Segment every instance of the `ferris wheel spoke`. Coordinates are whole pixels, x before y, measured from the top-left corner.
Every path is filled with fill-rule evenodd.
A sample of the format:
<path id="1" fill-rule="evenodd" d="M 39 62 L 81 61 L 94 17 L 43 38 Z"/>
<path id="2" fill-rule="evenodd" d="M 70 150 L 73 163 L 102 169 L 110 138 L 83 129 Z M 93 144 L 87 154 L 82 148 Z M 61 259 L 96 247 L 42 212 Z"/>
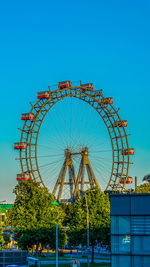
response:
<path id="1" fill-rule="evenodd" d="M 105 141 L 100 143 L 98 141 L 98 145 L 99 147 L 103 147 L 105 144 L 105 146 L 108 145 L 108 140 Z M 97 140 L 97 139 L 96 138 L 96 140 Z M 92 147 L 92 144 L 91 145 Z"/>
<path id="2" fill-rule="evenodd" d="M 94 167 L 97 173 L 99 174 L 100 178 L 100 184 L 101 184 L 105 185 L 106 183 L 107 182 L 103 172 L 104 171 L 100 169 L 95 166 L 96 167 Z"/>
<path id="3" fill-rule="evenodd" d="M 61 130 L 60 132 L 60 127 L 58 127 L 57 128 L 56 123 L 53 123 L 53 126 L 56 132 L 55 133 L 55 137 L 56 135 L 58 139 L 59 137 L 59 140 L 64 144 L 62 145 L 66 146 L 66 143 L 64 143 L 64 139 L 65 140 L 63 135 L 62 132 Z M 53 117 L 52 119 L 52 115 L 51 118 L 48 112 L 48 116 L 52 122 L 53 118 L 54 120 L 55 118 L 55 122 L 58 120 L 58 117 L 56 117 L 54 111 L 53 113 Z"/>
<path id="4" fill-rule="evenodd" d="M 49 181 L 50 178 L 50 182 L 53 178 L 56 182 L 56 177 L 57 179 L 56 175 L 57 177 L 56 172 L 56 168 L 54 169 L 47 169 L 46 172 L 41 173 L 44 175 L 45 175 L 45 181 Z"/>
<path id="5" fill-rule="evenodd" d="M 91 135 L 91 131 L 93 134 L 97 128 L 98 130 L 99 119 L 96 123 L 95 120 L 93 124 L 93 119 L 90 111 L 89 117 L 92 119 L 87 123 L 86 124 L 85 129 L 85 133 L 88 133 L 86 134 L 85 135 L 86 141 L 84 142 L 88 143 L 88 137 L 90 133 Z M 97 135 L 96 138 L 98 138 Z M 92 140 L 94 141 L 93 138 Z"/>
<path id="6" fill-rule="evenodd" d="M 69 119 L 70 122 L 69 133 L 70 147 L 72 147 L 72 97 L 71 99 L 70 102 L 71 100 L 70 107 L 70 115 L 69 113 L 70 117 L 70 121 Z"/>
<path id="7" fill-rule="evenodd" d="M 64 149 L 60 147 L 52 147 L 52 143 L 51 146 L 51 147 L 39 144 L 37 144 L 37 147 L 47 149 L 52 151 L 54 148 L 55 152 L 57 151 L 61 152 L 59 151 Z"/>
<path id="8" fill-rule="evenodd" d="M 38 158 L 42 158 L 53 157 L 57 157 L 61 156 L 62 158 L 63 154 L 56 154 L 54 155 L 41 155 L 36 157 Z"/>
<path id="9" fill-rule="evenodd" d="M 109 176 L 110 178 L 110 174 L 109 170 L 106 170 L 106 172 L 104 172 L 104 168 L 101 166 L 95 165 L 94 163 L 94 166 L 93 166 L 98 173 L 102 173 L 103 177 L 102 175 L 103 179 L 105 176 Z"/>
<path id="10" fill-rule="evenodd" d="M 92 166 L 98 166 L 96 167 L 102 170 L 103 168 L 103 172 L 105 169 L 105 174 L 108 170 L 109 173 L 108 168 L 109 170 L 109 165 L 105 165 L 100 162 L 99 161 L 99 165 L 98 163 Z M 107 170 L 106 169 L 107 166 Z"/>
<path id="11" fill-rule="evenodd" d="M 75 139 L 75 140 L 79 140 L 80 143 L 83 143 L 83 130 L 85 118 L 85 106 L 82 106 L 82 109 L 79 109 L 79 105 L 77 108 L 77 113 L 75 119 L 75 132 L 74 136 L 76 136 Z M 79 104 L 81 104 L 82 101 L 79 98 L 78 103 Z M 80 110 L 80 114 L 79 112 Z"/>
<path id="12" fill-rule="evenodd" d="M 68 109 L 68 113 L 70 114 L 70 121 L 69 119 L 70 123 L 69 129 L 70 131 L 70 135 L 69 139 L 71 139 L 70 142 L 70 147 L 73 148 L 78 141 L 79 143 L 79 139 L 81 143 L 80 132 L 77 132 L 76 134 L 76 129 L 78 126 L 77 118 L 78 108 L 75 110 L 75 105 L 73 105 L 72 99 L 71 102 L 71 111 L 70 113 Z M 74 117 L 73 114 L 73 109 L 74 111 Z"/>
<path id="13" fill-rule="evenodd" d="M 60 141 L 58 146 L 58 138 L 56 143 L 56 139 L 55 141 L 56 138 L 55 134 L 54 136 L 51 140 L 50 137 L 45 131 L 44 133 L 41 133 L 46 136 L 46 139 L 45 139 L 47 143 L 51 143 L 49 144 L 51 145 L 55 143 L 56 147 L 59 147 L 60 149 L 60 143 L 61 143 Z M 60 137 L 59 136 L 59 138 L 60 138 Z M 48 139 L 47 140 L 47 138 L 48 138 Z M 40 145 L 40 144 L 39 143 L 39 145 Z M 62 147 L 63 147 L 63 146 L 62 145 Z"/>
<path id="14" fill-rule="evenodd" d="M 88 123 L 88 119 L 89 119 L 87 115 L 86 114 L 86 107 L 87 103 L 85 103 L 84 109 L 82 113 L 82 117 L 81 122 L 84 122 L 82 123 L 81 136 L 83 136 L 83 143 L 85 146 L 85 134 L 83 133 L 87 132 L 85 130 Z"/>
<path id="15" fill-rule="evenodd" d="M 100 165 L 100 167 L 103 166 L 106 168 L 106 165 L 111 167 L 109 168 L 111 168 L 112 161 L 110 160 L 108 160 L 110 161 L 101 159 L 93 158 L 95 159 L 92 158 L 91 162 L 99 167 Z M 106 170 L 107 172 L 108 167 Z"/>
<path id="16" fill-rule="evenodd" d="M 91 151 L 91 153 L 99 153 L 112 152 L 112 150 L 100 150 L 96 151 Z"/>
<path id="17" fill-rule="evenodd" d="M 102 145 L 102 143 L 97 141 L 96 143 L 96 138 L 95 141 L 94 139 L 92 143 L 89 143 L 88 148 L 89 146 L 89 151 L 95 151 L 97 147 L 98 148 L 101 150 L 110 150 L 110 144 L 108 143 Z"/>
<path id="18" fill-rule="evenodd" d="M 58 163 L 60 160 L 56 160 L 58 161 L 48 163 L 43 165 L 39 166 L 39 168 L 45 167 L 51 165 Z"/>
<path id="19" fill-rule="evenodd" d="M 65 113 L 65 110 L 61 109 L 58 109 L 58 111 L 56 111 L 56 115 L 60 123 L 60 127 L 63 133 L 63 137 L 66 142 L 66 147 L 68 147 L 68 138 L 66 134 L 65 133 L 67 129 L 67 125 Z"/>
<path id="20" fill-rule="evenodd" d="M 111 158 L 97 157 L 92 156 L 92 160 L 102 161 L 103 160 L 105 164 L 108 163 L 106 164 L 110 164 L 111 161 L 112 163 L 112 159 Z"/>
<path id="21" fill-rule="evenodd" d="M 54 135 L 52 135 L 56 137 L 54 138 L 58 138 L 56 139 L 59 140 L 59 143 L 63 143 L 64 147 L 66 144 L 64 142 L 64 136 L 63 138 L 62 134 L 59 133 L 59 129 L 55 126 L 55 122 L 54 124 L 54 128 L 52 129 L 50 130 L 52 131 Z M 55 134 L 54 134 L 54 130 L 55 128 Z M 44 133 L 47 135 L 49 134 Z M 48 115 L 49 115 L 49 114 L 48 113 Z M 49 127 L 48 126 L 48 128 L 49 128 Z"/>
<path id="22" fill-rule="evenodd" d="M 45 170 L 42 170 L 42 174 L 44 174 L 44 175 L 49 172 L 50 174 L 54 174 L 55 173 L 56 175 L 58 168 L 59 166 L 60 168 L 61 163 L 62 162 L 58 163 L 57 163 L 53 165 L 52 166 L 48 165 L 43 169 Z"/>
<path id="23" fill-rule="evenodd" d="M 79 133 L 78 135 L 79 131 L 77 131 L 78 125 L 78 121 L 77 120 L 79 117 L 79 109 L 80 101 L 81 100 L 77 101 L 77 105 L 76 103 L 76 99 L 75 98 L 74 111 L 74 125 L 72 130 L 74 138 L 74 143 L 76 143 L 78 137 L 78 139 L 81 144 L 81 138 Z"/>

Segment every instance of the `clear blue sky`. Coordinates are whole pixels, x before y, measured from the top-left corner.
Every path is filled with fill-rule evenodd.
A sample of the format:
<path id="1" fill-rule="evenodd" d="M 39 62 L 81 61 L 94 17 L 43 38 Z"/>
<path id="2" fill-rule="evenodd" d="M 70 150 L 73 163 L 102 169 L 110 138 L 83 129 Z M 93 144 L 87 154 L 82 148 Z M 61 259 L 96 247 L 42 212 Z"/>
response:
<path id="1" fill-rule="evenodd" d="M 20 138 L 17 128 L 21 126 L 20 113 L 28 111 L 29 105 L 29 101 L 33 101 L 36 96 L 36 92 L 50 85 L 62 80 L 76 80 L 93 81 L 96 88 L 103 88 L 105 95 L 114 97 L 114 105 L 120 107 L 120 111 L 121 117 L 128 120 L 128 132 L 132 134 L 129 140 L 132 148 L 135 147 L 134 165 L 131 170 L 131 175 L 137 175 L 140 181 L 146 173 L 150 173 L 150 64 L 150 1 L 141 1 L 137 0 L 125 1 L 103 1 L 99 0 L 91 1 L 86 0 L 66 1 L 32 1 L 1 1 L 0 8 L 0 73 L 1 103 L 0 108 L 1 114 L 0 147 L 0 200 L 5 199 L 9 201 L 13 200 L 12 190 L 16 183 L 16 179 L 17 165 L 15 161 L 16 154 L 13 150 L 13 143 Z"/>

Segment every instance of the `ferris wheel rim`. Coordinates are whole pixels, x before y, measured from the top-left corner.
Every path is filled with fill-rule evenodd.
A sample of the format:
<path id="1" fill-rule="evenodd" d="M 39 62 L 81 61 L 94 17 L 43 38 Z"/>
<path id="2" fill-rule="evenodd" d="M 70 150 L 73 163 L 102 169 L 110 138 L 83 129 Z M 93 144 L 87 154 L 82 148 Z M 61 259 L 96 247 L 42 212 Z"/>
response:
<path id="1" fill-rule="evenodd" d="M 77 87 L 64 88 L 64 89 L 52 91 L 53 95 L 48 99 L 44 101 L 43 99 L 37 101 L 35 105 L 32 105 L 31 111 L 29 112 L 35 112 L 35 120 L 31 121 L 29 125 L 27 125 L 27 121 L 25 121 L 23 129 L 22 128 L 21 141 L 25 140 L 24 139 L 24 135 L 25 131 L 27 135 L 26 140 L 30 139 L 30 144 L 29 142 L 30 150 L 30 154 L 28 158 L 28 154 L 27 156 L 28 151 L 24 152 L 26 153 L 25 157 L 27 168 L 27 170 L 31 172 L 34 179 L 36 180 L 36 179 L 32 165 L 31 155 L 32 137 L 34 131 L 34 127 L 37 119 L 41 113 L 43 108 L 47 105 L 52 97 L 56 96 L 58 92 L 61 94 L 61 98 L 56 101 L 53 105 L 54 105 L 61 100 L 62 100 L 66 97 L 75 97 L 80 99 L 86 102 L 92 106 L 99 114 L 103 120 L 107 128 L 111 141 L 113 153 L 113 163 L 111 175 L 107 185 L 106 190 L 108 189 L 112 180 L 114 167 L 114 144 L 113 140 L 116 140 L 116 144 L 118 148 L 118 157 L 117 174 L 118 174 L 119 169 L 119 165 L 122 164 L 122 171 L 120 175 L 118 183 L 117 184 L 117 180 L 118 176 L 116 175 L 116 177 L 114 181 L 113 181 L 115 186 L 116 184 L 115 191 L 116 191 L 120 185 L 120 181 L 121 181 L 124 170 L 125 159 L 125 155 L 123 155 L 123 161 L 121 164 L 120 159 L 120 154 L 119 156 L 120 149 L 118 143 L 118 139 L 116 134 L 116 130 L 111 121 L 110 118 L 113 118 L 114 122 L 116 122 L 114 116 L 117 115 L 117 118 L 121 121 L 122 121 L 117 111 L 112 104 L 109 104 L 110 108 L 111 106 L 111 111 L 108 109 L 108 105 L 103 105 L 99 103 L 99 101 L 93 96 L 92 95 L 93 93 L 98 94 L 101 99 L 105 99 L 105 98 L 101 93 L 97 93 L 97 91 L 88 89 L 87 91 L 83 91 L 80 86 L 75 86 Z M 81 95 L 85 98 L 86 97 L 90 97 L 90 99 L 93 99 L 93 104 L 96 103 L 100 105 L 106 116 L 106 111 L 107 113 L 107 121 L 103 119 L 103 115 L 99 113 L 97 109 L 90 103 L 84 99 L 81 98 Z M 45 117 L 52 107 L 51 105 L 47 111 L 40 124 L 40 126 L 37 132 L 35 150 L 37 154 L 37 143 L 38 137 L 42 123 Z M 112 139 L 112 136 L 109 128 L 106 122 L 109 122 L 111 123 L 116 139 Z M 124 127 L 122 127 L 126 144 L 127 149 L 129 149 L 128 139 L 127 136 L 126 131 Z M 20 160 L 21 164 L 22 172 L 24 172 L 24 166 L 22 159 L 22 155 L 23 151 L 20 151 Z M 40 172 L 38 169 L 37 155 L 35 155 L 37 167 L 37 171 L 38 171 L 41 182 L 44 187 L 44 183 L 40 174 Z M 129 154 L 128 157 L 127 163 L 126 174 L 126 180 L 128 176 L 128 174 L 130 161 L 129 158 Z M 118 131 L 120 135 L 119 138 L 120 138 L 122 143 L 122 147 L 124 147 L 123 139 L 122 135 L 120 131 L 120 127 L 117 127 Z M 125 186 L 125 182 L 123 185 L 121 185 L 122 192 Z M 77 91 L 80 91 L 78 92 L 80 96 L 80 97 L 77 97 Z M 110 112 L 113 111 L 114 112 L 113 114 Z M 26 129 L 27 126 L 28 130 L 24 130 Z M 36 108 L 39 107 L 39 110 Z M 63 92 L 65 92 L 64 96 Z M 108 115 L 109 113 L 110 117 Z M 113 186 L 110 187 L 113 188 Z M 86 94 L 89 93 L 91 94 Z M 31 138 L 30 136 L 31 133 Z M 31 166 L 31 171 L 30 169 Z"/>

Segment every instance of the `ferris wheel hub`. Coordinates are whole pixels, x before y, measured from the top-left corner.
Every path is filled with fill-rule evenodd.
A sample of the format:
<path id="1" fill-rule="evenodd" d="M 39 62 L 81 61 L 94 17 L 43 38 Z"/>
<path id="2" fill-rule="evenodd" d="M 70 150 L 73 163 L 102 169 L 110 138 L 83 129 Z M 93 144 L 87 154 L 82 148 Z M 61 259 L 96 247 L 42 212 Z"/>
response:
<path id="1" fill-rule="evenodd" d="M 88 148 L 86 147 L 85 146 L 82 150 L 81 155 L 83 156 L 87 156 L 88 154 Z"/>

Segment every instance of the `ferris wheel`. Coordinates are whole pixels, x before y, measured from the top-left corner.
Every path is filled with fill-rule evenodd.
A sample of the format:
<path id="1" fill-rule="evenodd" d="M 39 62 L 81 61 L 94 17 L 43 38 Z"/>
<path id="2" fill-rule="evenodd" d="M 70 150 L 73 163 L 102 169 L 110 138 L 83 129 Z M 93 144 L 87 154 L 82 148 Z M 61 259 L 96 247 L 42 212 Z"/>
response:
<path id="1" fill-rule="evenodd" d="M 130 156 L 134 154 L 134 149 L 129 147 L 128 138 L 126 131 L 127 121 L 120 118 L 118 109 L 113 106 L 113 97 L 104 97 L 102 89 L 96 91 L 93 87 L 93 83 L 84 83 L 74 84 L 69 81 L 64 81 L 53 87 L 48 87 L 48 91 L 37 92 L 37 101 L 31 104 L 30 112 L 21 114 L 21 119 L 24 123 L 21 132 L 20 142 L 14 144 L 14 149 L 20 150 L 18 159 L 21 167 L 21 172 L 17 176 L 17 181 L 33 179 L 41 183 L 42 186 L 47 187 L 54 196 L 58 202 L 67 202 L 71 201 L 80 195 L 80 193 L 87 189 L 95 186 L 99 186 L 105 191 L 110 191 L 124 190 L 125 185 L 133 182 L 132 177 L 129 177 L 129 167 L 131 163 Z"/>

